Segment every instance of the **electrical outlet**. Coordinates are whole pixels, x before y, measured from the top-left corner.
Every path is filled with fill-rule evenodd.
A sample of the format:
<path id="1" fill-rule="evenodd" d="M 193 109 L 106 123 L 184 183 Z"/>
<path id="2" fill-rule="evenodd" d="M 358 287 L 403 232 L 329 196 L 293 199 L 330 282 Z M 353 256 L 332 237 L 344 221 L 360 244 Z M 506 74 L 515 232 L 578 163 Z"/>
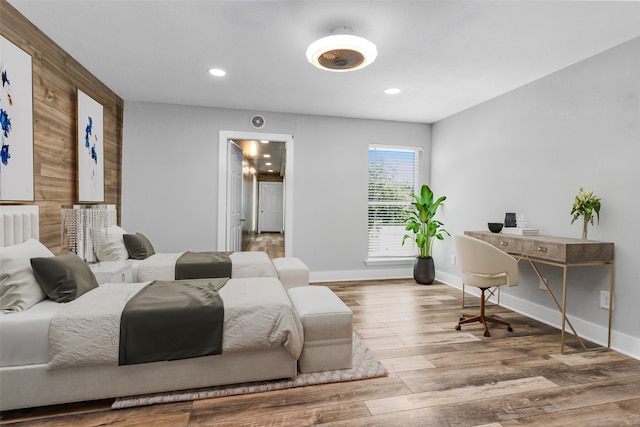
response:
<path id="1" fill-rule="evenodd" d="M 603 309 L 609 309 L 610 299 L 610 295 L 608 291 L 601 291 L 600 294 L 600 307 Z M 611 305 L 612 311 L 614 307 L 613 302 L 613 301 L 611 301 Z"/>
<path id="2" fill-rule="evenodd" d="M 456 263 L 456 256 L 452 254 L 451 256 L 450 254 L 450 264 L 455 265 Z"/>
<path id="3" fill-rule="evenodd" d="M 545 290 L 547 289 L 544 284 L 542 280 L 540 280 L 539 283 L 539 289 L 541 290 Z M 544 278 L 544 282 L 549 283 L 547 278 Z"/>

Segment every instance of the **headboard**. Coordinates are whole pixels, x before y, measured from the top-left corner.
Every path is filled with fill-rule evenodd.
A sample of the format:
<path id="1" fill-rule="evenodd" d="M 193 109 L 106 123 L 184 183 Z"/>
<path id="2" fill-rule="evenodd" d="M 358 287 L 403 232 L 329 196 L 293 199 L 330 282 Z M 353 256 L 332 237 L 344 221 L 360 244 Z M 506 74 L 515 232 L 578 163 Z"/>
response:
<path id="1" fill-rule="evenodd" d="M 39 241 L 39 207 L 36 205 L 0 205 L 0 246 L 9 246 L 21 243 L 33 238 Z"/>

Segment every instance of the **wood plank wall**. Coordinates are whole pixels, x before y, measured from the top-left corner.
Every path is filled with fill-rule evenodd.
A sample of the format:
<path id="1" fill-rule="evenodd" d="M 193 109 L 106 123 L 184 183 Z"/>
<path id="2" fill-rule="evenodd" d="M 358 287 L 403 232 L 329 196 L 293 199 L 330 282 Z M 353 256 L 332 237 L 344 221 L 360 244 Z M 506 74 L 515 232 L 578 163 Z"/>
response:
<path id="1" fill-rule="evenodd" d="M 78 203 L 77 182 L 76 92 L 78 88 L 104 106 L 104 157 L 105 203 L 116 204 L 120 224 L 122 135 L 124 101 L 23 16 L 5 0 L 0 0 L 0 34 L 32 56 L 33 70 L 34 164 L 34 202 L 24 202 L 10 204 L 37 204 L 40 208 L 40 240 L 55 253 L 61 253 L 61 219 L 60 210 L 62 206 Z"/>

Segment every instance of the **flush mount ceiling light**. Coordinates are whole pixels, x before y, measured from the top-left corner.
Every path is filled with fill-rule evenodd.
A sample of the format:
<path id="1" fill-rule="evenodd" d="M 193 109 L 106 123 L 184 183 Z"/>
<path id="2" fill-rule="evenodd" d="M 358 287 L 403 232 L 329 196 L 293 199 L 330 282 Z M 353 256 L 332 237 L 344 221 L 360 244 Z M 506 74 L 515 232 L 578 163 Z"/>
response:
<path id="1" fill-rule="evenodd" d="M 352 71 L 364 68 L 373 62 L 377 55 L 377 50 L 376 45 L 361 37 L 354 36 L 350 27 L 346 26 L 340 26 L 331 30 L 331 35 L 322 38 L 310 44 L 306 52 L 307 60 L 320 69 L 337 72 L 341 72 Z"/>
<path id="2" fill-rule="evenodd" d="M 224 70 L 216 68 L 211 68 L 207 71 L 212 75 L 218 77 L 222 77 L 226 75 L 226 73 Z"/>

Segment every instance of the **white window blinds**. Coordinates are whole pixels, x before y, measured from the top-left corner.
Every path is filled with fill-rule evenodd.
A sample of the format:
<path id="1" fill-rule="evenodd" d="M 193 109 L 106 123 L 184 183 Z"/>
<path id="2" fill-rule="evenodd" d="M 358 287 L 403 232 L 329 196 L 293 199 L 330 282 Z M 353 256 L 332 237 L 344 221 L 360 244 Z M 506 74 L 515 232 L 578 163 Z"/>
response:
<path id="1" fill-rule="evenodd" d="M 403 220 L 406 210 L 411 208 L 413 196 L 419 192 L 420 163 L 422 151 L 421 147 L 401 147 L 370 145 L 369 150 L 368 217 L 368 258 L 411 257 L 418 255 L 417 247 L 413 241 L 409 239 L 402 247 L 402 239 L 406 232 Z"/>

